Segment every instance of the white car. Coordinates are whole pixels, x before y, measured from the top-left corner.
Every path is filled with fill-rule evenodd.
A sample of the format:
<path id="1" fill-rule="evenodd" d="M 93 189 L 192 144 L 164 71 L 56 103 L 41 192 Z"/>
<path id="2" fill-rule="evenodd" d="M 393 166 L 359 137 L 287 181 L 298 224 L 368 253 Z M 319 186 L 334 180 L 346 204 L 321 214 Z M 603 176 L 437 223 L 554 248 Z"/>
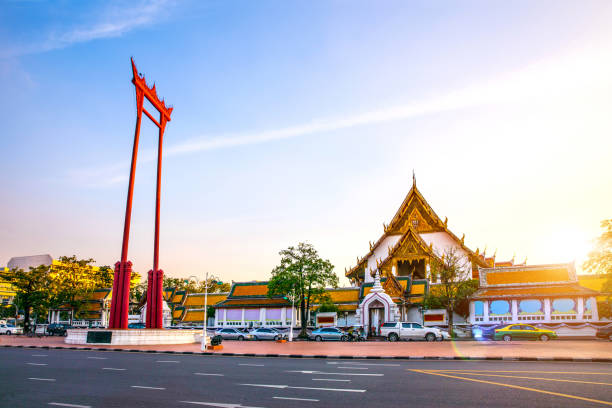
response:
<path id="1" fill-rule="evenodd" d="M 23 330 L 21 327 L 17 327 L 13 325 L 9 324 L 0 324 L 0 334 L 12 335 L 17 334 L 23 334 Z"/>
<path id="2" fill-rule="evenodd" d="M 431 327 L 424 327 L 422 324 L 414 322 L 387 322 L 382 325 L 380 331 L 380 335 L 387 338 L 389 341 L 408 340 L 423 340 L 430 341 L 443 340 L 444 336 L 441 330 Z"/>

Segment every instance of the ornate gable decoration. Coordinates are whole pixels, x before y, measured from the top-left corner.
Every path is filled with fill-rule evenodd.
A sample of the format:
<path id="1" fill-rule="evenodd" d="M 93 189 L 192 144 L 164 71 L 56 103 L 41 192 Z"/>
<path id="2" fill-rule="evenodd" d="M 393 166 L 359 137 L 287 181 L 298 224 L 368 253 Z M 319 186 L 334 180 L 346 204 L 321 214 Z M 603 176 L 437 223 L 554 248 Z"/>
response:
<path id="1" fill-rule="evenodd" d="M 418 190 L 414 184 L 386 230 L 387 233 L 396 234 L 404 234 L 410 227 L 419 233 L 430 232 L 444 231 L 445 225 L 435 213 Z"/>
<path id="2" fill-rule="evenodd" d="M 382 284 L 383 288 L 388 295 L 392 297 L 403 297 L 403 289 L 401 285 L 397 280 L 392 274 L 388 274 L 385 281 Z"/>

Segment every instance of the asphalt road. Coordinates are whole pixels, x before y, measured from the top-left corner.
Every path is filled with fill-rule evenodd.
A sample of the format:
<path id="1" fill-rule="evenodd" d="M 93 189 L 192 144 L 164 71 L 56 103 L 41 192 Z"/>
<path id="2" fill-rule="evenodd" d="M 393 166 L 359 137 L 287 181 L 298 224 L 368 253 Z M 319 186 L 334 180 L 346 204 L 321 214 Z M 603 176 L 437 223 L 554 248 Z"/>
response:
<path id="1" fill-rule="evenodd" d="M 410 406 L 429 407 L 589 407 L 612 405 L 612 364 L 595 363 L 481 361 L 447 361 L 351 360 L 232 357 L 167 354 L 0 348 L 0 407 L 190 407 L 203 406 L 232 408 L 245 407 L 406 407 Z"/>

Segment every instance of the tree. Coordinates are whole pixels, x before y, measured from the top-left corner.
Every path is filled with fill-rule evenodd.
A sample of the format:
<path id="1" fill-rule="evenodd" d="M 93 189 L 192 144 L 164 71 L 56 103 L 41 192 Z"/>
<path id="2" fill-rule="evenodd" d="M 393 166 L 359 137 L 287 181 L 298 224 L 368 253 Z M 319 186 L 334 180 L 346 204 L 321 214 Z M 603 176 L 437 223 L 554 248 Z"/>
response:
<path id="1" fill-rule="evenodd" d="M 9 282 L 15 288 L 16 296 L 14 301 L 17 308 L 24 310 L 24 333 L 29 332 L 30 326 L 30 314 L 32 309 L 37 310 L 47 307 L 50 299 L 50 275 L 49 273 L 50 267 L 46 265 L 42 265 L 35 268 L 30 268 L 30 271 L 26 272 L 21 269 L 14 269 L 10 271 L 0 271 L 0 279 Z"/>
<path id="2" fill-rule="evenodd" d="M 94 272 L 93 259 L 79 259 L 75 255 L 71 256 L 63 256 L 59 258 L 58 263 L 53 265 L 51 271 L 54 300 L 54 306 L 68 305 L 72 312 L 70 317 L 70 321 L 78 313 L 87 298 L 88 294 L 98 288 L 98 274 Z"/>
<path id="3" fill-rule="evenodd" d="M 163 288 L 175 288 L 178 290 L 184 290 L 190 293 L 205 293 L 205 280 L 197 281 L 191 278 L 180 278 L 168 277 L 164 276 Z M 229 292 L 231 284 L 222 282 L 218 277 L 211 275 L 208 280 L 208 292 L 210 293 Z"/>
<path id="4" fill-rule="evenodd" d="M 306 337 L 307 317 L 307 312 L 310 308 L 310 303 L 314 298 L 323 294 L 326 286 L 338 287 L 338 277 L 333 271 L 333 266 L 330 261 L 321 259 L 313 246 L 307 243 L 299 243 L 297 247 L 292 246 L 279 252 L 281 256 L 280 264 L 273 269 L 271 278 L 268 284 L 268 297 L 294 295 L 300 309 L 301 323 L 301 330 L 300 337 Z"/>
<path id="5" fill-rule="evenodd" d="M 583 265 L 583 269 L 588 272 L 594 272 L 606 278 L 602 287 L 601 291 L 608 294 L 607 299 L 607 305 L 597 305 L 601 316 L 610 316 L 612 313 L 610 312 L 612 299 L 612 219 L 608 219 L 601 222 L 601 226 L 605 231 L 597 238 L 594 249 L 589 253 L 587 261 Z"/>
<path id="6" fill-rule="evenodd" d="M 440 284 L 435 286 L 435 290 L 430 289 L 429 293 L 425 296 L 424 305 L 429 308 L 445 308 L 448 317 L 449 335 L 453 336 L 453 313 L 465 309 L 465 305 L 468 301 L 470 296 L 478 289 L 478 281 L 471 279 L 471 273 L 467 259 L 460 254 L 456 248 L 450 247 L 441 254 L 437 254 L 430 262 L 431 274 L 440 278 Z"/>

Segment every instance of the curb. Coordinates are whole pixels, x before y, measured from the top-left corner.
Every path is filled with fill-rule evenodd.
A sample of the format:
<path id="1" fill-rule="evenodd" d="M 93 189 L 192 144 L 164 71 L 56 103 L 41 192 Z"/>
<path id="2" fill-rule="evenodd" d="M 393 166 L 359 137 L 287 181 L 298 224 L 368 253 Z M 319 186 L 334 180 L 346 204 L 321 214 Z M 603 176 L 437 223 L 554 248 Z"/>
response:
<path id="1" fill-rule="evenodd" d="M 312 355 L 290 354 L 269 354 L 216 352 L 171 351 L 109 348 L 77 347 L 67 346 L 0 345 L 0 347 L 7 348 L 50 349 L 95 351 L 118 352 L 143 353 L 213 356 L 247 357 L 272 358 L 299 358 L 322 359 L 351 359 L 368 360 L 372 359 L 397 360 L 448 360 L 481 361 L 491 360 L 498 361 L 530 361 L 547 362 L 551 361 L 572 362 L 587 362 L 612 363 L 612 358 L 581 358 L 559 357 L 515 357 L 493 356 L 360 356 L 338 355 Z"/>

